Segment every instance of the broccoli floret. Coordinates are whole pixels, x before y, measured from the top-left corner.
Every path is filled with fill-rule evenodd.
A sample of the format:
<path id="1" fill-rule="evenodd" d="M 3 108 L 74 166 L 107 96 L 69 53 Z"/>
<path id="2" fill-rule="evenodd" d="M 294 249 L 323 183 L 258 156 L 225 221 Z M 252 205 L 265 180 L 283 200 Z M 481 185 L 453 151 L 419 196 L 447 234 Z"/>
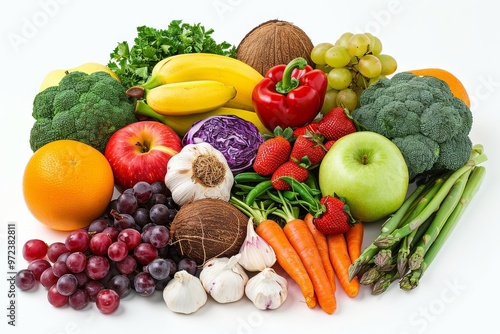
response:
<path id="1" fill-rule="evenodd" d="M 33 151 L 50 142 L 61 139 L 71 139 L 80 141 L 90 145 L 103 152 L 110 136 L 119 129 L 137 120 L 134 110 L 134 103 L 128 97 L 122 84 L 105 72 L 97 72 L 90 74 L 79 72 L 72 72 L 64 76 L 58 86 L 50 87 L 37 94 L 33 103 L 33 116 L 36 120 L 31 130 L 30 137 L 30 146 Z"/>
<path id="2" fill-rule="evenodd" d="M 434 173 L 445 170 L 453 170 L 463 165 L 469 157 L 472 145 L 468 136 L 472 127 L 472 113 L 465 103 L 454 96 L 446 82 L 434 77 L 426 76 L 422 77 L 406 72 L 395 74 L 392 78 L 382 78 L 364 90 L 360 97 L 360 106 L 352 112 L 352 117 L 360 124 L 362 129 L 377 132 L 392 140 L 400 149 L 406 161 L 412 178 L 423 173 Z"/>
<path id="3" fill-rule="evenodd" d="M 401 137 L 397 137 L 391 140 L 397 145 L 404 157 L 407 165 L 412 166 L 412 173 L 419 174 L 431 169 L 438 160 L 440 153 L 440 147 L 436 142 L 421 134 L 419 133 Z"/>

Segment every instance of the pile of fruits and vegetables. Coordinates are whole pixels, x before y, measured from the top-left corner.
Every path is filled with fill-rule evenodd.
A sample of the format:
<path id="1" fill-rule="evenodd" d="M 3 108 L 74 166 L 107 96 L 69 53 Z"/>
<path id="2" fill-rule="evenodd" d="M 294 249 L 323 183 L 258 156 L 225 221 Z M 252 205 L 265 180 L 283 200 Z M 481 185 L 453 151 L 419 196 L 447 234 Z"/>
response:
<path id="1" fill-rule="evenodd" d="M 22 246 L 27 266 L 16 274 L 16 286 L 23 291 L 40 284 L 47 289 L 48 302 L 55 307 L 82 309 L 93 303 L 104 315 L 114 312 L 131 292 L 146 297 L 160 293 L 170 311 L 187 314 L 196 312 L 211 298 L 220 303 L 231 303 L 247 297 L 259 310 L 274 310 L 287 302 L 289 284 L 300 288 L 305 306 L 335 314 L 338 293 L 355 299 L 362 288 L 377 296 L 395 284 L 408 291 L 425 282 L 425 274 L 482 183 L 487 158 L 483 146 L 468 137 L 473 124 L 468 95 L 458 78 L 444 69 L 432 68 L 398 71 L 396 59 L 383 52 L 381 40 L 369 33 L 343 33 L 337 40 L 313 44 L 305 32 L 289 22 L 274 20 L 261 24 L 246 35 L 238 46 L 212 39 L 213 30 L 175 20 L 165 29 L 139 26 L 133 43 L 121 42 L 110 52 L 108 64 L 89 63 L 48 73 L 33 101 L 30 143 L 33 154 L 26 167 L 23 182 L 26 205 L 36 219 L 49 228 L 67 233 L 65 239 L 51 244 L 33 237 Z M 365 228 L 369 223 L 381 228 L 375 240 L 366 240 Z M 261 45 L 277 45 L 274 50 Z"/>

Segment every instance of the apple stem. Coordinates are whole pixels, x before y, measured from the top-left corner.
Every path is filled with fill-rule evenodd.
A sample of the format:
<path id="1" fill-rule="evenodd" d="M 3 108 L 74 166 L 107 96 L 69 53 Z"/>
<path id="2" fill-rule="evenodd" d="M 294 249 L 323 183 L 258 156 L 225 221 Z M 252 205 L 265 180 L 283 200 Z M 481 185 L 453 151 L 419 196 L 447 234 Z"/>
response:
<path id="1" fill-rule="evenodd" d="M 141 153 L 145 153 L 148 152 L 148 147 L 145 145 L 138 141 L 135 145 L 139 147 L 141 152 Z"/>
<path id="2" fill-rule="evenodd" d="M 367 164 L 368 157 L 367 154 L 363 154 L 362 160 L 362 164 L 365 165 Z"/>

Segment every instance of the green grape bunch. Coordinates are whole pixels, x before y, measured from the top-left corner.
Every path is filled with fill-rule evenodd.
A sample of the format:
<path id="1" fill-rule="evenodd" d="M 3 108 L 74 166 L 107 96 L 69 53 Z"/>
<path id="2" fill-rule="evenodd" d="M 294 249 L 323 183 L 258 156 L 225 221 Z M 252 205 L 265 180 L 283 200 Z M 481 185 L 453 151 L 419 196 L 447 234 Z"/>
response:
<path id="1" fill-rule="evenodd" d="M 328 89 L 321 112 L 324 114 L 335 107 L 342 106 L 352 111 L 359 105 L 359 97 L 363 90 L 381 78 L 393 74 L 397 68 L 397 62 L 392 56 L 382 53 L 382 44 L 379 38 L 369 33 L 356 33 L 346 32 L 340 36 L 334 44 L 327 42 L 320 43 L 314 46 L 311 52 L 311 59 L 314 63 L 316 68 L 320 69 L 326 73 L 328 78 Z"/>

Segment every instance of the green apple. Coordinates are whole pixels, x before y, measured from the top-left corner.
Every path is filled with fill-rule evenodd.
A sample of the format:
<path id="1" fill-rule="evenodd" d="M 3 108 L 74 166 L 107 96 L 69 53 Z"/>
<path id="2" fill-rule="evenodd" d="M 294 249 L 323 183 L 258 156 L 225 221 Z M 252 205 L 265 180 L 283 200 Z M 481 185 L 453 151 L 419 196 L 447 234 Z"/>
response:
<path id="1" fill-rule="evenodd" d="M 345 136 L 336 141 L 324 157 L 319 168 L 319 186 L 323 196 L 336 194 L 345 198 L 353 217 L 364 222 L 373 222 L 388 216 L 399 208 L 405 200 L 409 184 L 409 172 L 403 156 L 397 146 L 384 136 L 370 131 L 359 131 Z"/>

